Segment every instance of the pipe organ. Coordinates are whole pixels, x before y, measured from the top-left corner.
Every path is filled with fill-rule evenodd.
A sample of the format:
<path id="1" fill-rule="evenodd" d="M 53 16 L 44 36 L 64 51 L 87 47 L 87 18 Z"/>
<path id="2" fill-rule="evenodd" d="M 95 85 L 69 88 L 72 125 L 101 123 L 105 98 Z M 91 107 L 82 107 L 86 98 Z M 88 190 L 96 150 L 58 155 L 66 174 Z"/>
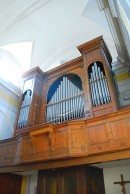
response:
<path id="1" fill-rule="evenodd" d="M 19 116 L 17 128 L 19 129 L 22 128 L 27 127 L 28 116 L 29 114 L 29 109 L 31 101 L 31 99 L 32 91 L 30 90 L 28 90 L 24 92 L 23 97 L 22 105 L 21 106 Z"/>
<path id="2" fill-rule="evenodd" d="M 108 49 L 101 35 L 100 37 L 97 38 L 77 47 L 80 52 L 82 56 L 81 56 L 66 63 L 47 72 L 43 72 L 39 67 L 37 67 L 25 73 L 23 77 L 25 84 L 30 83 L 31 87 L 24 94 L 22 105 L 20 110 L 19 117 L 17 125 L 16 134 L 20 133 L 21 129 L 26 131 L 27 126 L 29 127 L 44 123 L 51 123 L 56 124 L 64 122 L 69 122 L 70 120 L 83 119 L 87 119 L 107 114 L 116 111 L 118 107 L 118 103 L 115 84 L 112 79 L 111 72 L 111 63 L 112 59 Z"/>
<path id="3" fill-rule="evenodd" d="M 93 107 L 99 106 L 105 104 L 112 102 L 111 101 L 110 91 L 109 90 L 107 80 L 104 72 L 105 71 L 101 70 L 102 63 L 100 67 L 98 64 L 100 64 L 99 62 L 95 62 L 90 65 L 91 70 L 90 68 L 89 72 L 90 70 L 89 81 L 91 94 L 92 102 Z"/>
<path id="4" fill-rule="evenodd" d="M 19 113 L 17 116 L 16 128 L 13 138 L 2 140 L 0 147 L 0 162 L 1 172 L 21 172 L 33 170 L 39 170 L 38 177 L 37 193 L 63 193 L 90 193 L 105 193 L 103 182 L 103 175 L 101 169 L 89 168 L 88 165 L 99 162 L 103 162 L 113 160 L 119 160 L 128 158 L 130 147 L 130 127 L 129 123 L 130 117 L 130 111 L 128 107 L 119 107 L 114 80 L 112 79 L 111 64 L 112 59 L 107 47 L 102 37 L 99 37 L 77 47 L 81 54 L 81 56 L 44 73 L 38 66 L 24 73 L 23 78 L 24 83 L 23 92 L 19 106 Z M 97 185 L 97 178 L 100 180 Z M 68 168 L 73 166 L 75 168 Z M 120 109 L 118 112 L 118 106 Z"/>
<path id="5" fill-rule="evenodd" d="M 76 80 L 70 81 L 69 78 L 67 76 L 63 76 L 60 81 L 60 82 L 55 91 L 52 95 L 51 99 L 48 101 L 47 108 L 47 112 L 46 121 L 48 122 L 57 123 L 61 123 L 61 122 L 74 119 L 84 116 L 84 104 L 83 93 L 82 89 L 77 86 L 74 82 Z M 55 83 L 52 86 L 52 88 L 56 86 L 54 86 Z"/>

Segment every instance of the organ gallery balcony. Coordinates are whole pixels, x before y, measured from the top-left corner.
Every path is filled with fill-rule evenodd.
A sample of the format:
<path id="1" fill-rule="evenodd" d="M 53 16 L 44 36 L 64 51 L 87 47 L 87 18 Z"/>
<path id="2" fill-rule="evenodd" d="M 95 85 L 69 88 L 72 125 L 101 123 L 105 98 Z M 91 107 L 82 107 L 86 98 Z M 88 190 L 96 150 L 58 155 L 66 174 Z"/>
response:
<path id="1" fill-rule="evenodd" d="M 88 164 L 110 160 L 122 159 L 130 157 L 130 106 L 124 107 L 120 105 L 117 93 L 117 88 L 113 78 L 111 67 L 111 56 L 105 43 L 102 37 L 97 38 L 78 47 L 79 50 L 83 56 L 77 58 L 47 72 L 44 72 L 38 67 L 28 71 L 23 75 L 24 83 L 23 93 L 21 97 L 21 101 L 19 105 L 19 111 L 16 122 L 16 128 L 14 132 L 14 137 L 0 142 L 0 161 L 1 171 L 5 172 L 9 169 L 13 171 L 18 167 L 22 170 L 26 168 L 26 164 L 30 164 L 30 169 L 34 169 L 37 162 L 37 168 L 47 168 L 53 164 L 54 165 L 63 166 L 72 164 Z"/>
<path id="2" fill-rule="evenodd" d="M 100 162 L 110 160 L 121 159 L 130 157 L 130 108 L 126 108 L 110 114 L 106 116 L 102 116 L 83 120 L 65 122 L 56 125 L 54 124 L 49 125 L 45 124 L 28 128 L 30 135 L 26 133 L 20 134 L 12 139 L 4 140 L 0 142 L 0 160 L 1 172 L 10 169 L 16 170 L 18 165 L 20 169 L 23 169 L 23 165 L 30 163 L 30 168 L 34 168 L 32 166 L 34 162 L 41 163 L 46 166 L 48 161 L 54 162 L 61 161 L 61 166 L 64 165 L 64 159 L 67 166 L 70 162 L 73 163 L 78 162 L 78 164 L 90 164 L 96 162 Z"/>

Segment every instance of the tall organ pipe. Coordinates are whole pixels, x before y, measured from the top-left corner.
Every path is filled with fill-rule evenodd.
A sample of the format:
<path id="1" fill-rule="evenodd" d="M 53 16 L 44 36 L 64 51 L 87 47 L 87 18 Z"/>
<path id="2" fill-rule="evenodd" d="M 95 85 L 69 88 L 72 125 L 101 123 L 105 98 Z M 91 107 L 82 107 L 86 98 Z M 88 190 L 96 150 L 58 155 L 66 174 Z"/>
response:
<path id="1" fill-rule="evenodd" d="M 98 89 L 99 93 L 99 98 L 101 106 L 103 103 L 103 96 L 101 88 L 101 86 L 100 82 L 97 68 L 97 64 L 95 62 L 94 64 L 95 74 L 97 82 Z"/>
<path id="2" fill-rule="evenodd" d="M 105 94 L 105 88 L 103 83 L 103 79 L 102 79 L 100 67 L 98 67 L 98 73 L 100 81 L 102 92 L 104 103 L 105 105 L 107 102 L 106 95 L 108 94 Z"/>
<path id="3" fill-rule="evenodd" d="M 68 120 L 74 119 L 80 116 L 83 116 L 83 109 L 84 111 L 83 102 L 83 97 L 82 90 L 81 90 L 71 81 L 65 76 L 66 77 L 63 77 L 60 83 L 52 96 L 50 101 L 48 102 L 47 109 L 47 122 L 58 123 L 63 121 Z"/>

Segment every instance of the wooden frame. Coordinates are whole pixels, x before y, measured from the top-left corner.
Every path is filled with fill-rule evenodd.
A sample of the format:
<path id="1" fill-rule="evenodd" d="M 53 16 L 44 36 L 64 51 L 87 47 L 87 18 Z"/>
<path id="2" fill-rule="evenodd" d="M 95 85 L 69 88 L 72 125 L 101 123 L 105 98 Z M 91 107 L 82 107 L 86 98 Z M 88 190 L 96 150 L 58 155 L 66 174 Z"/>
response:
<path id="1" fill-rule="evenodd" d="M 119 109 L 116 97 L 115 87 L 112 78 L 110 70 L 111 57 L 109 52 L 102 37 L 99 37 L 78 47 L 79 50 L 82 54 L 82 56 L 44 73 L 38 67 L 28 71 L 23 75 L 24 81 L 33 80 L 32 97 L 32 101 L 30 107 L 27 127 L 20 130 L 15 129 L 14 137 L 0 142 L 0 166 L 1 172 L 10 172 L 23 169 L 23 170 L 59 167 L 81 164 L 90 164 L 98 162 L 121 159 L 130 157 L 129 151 L 130 149 L 130 126 L 129 122 L 130 118 L 130 108 L 129 106 Z M 47 100 L 47 94 L 50 87 L 55 80 L 64 75 L 72 73 L 81 77 L 84 97 L 84 101 L 85 117 L 77 119 L 78 120 L 64 122 L 56 125 L 55 124 L 45 123 Z M 102 61 L 108 81 L 109 86 L 112 98 L 112 102 L 108 104 L 97 107 L 92 107 L 91 98 L 87 73 L 88 66 L 95 61 Z"/>

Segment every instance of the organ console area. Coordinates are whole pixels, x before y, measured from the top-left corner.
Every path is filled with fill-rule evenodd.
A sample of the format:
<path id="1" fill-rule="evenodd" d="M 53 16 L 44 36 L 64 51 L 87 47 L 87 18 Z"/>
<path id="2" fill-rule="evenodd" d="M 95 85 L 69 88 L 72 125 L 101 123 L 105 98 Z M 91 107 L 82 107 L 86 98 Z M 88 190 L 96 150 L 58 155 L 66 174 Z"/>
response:
<path id="1" fill-rule="evenodd" d="M 39 67 L 35 68 L 27 72 L 23 75 L 24 83 L 23 96 L 22 94 L 21 105 L 17 121 L 16 134 L 28 127 L 44 123 L 48 123 L 59 124 L 63 122 L 68 122 L 74 120 L 80 120 L 88 119 L 99 116 L 108 114 L 116 111 L 119 105 L 118 102 L 115 84 L 112 76 L 111 65 L 112 59 L 108 49 L 102 37 L 102 36 L 77 47 L 82 56 L 75 59 L 66 63 L 47 72 L 43 72 Z"/>

